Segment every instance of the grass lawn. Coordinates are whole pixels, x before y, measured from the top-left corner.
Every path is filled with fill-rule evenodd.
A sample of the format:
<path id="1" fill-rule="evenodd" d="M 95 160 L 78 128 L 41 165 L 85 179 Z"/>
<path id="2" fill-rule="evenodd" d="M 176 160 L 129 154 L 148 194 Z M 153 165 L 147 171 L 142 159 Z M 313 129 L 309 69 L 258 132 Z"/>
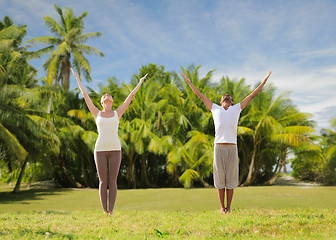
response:
<path id="1" fill-rule="evenodd" d="M 158 238 L 173 239 L 213 239 L 226 238 L 245 239 L 268 238 L 291 239 L 333 239 L 336 235 L 336 187 L 311 187 L 307 188 L 278 186 L 268 187 L 254 187 L 238 188 L 235 192 L 232 206 L 233 210 L 232 214 L 220 215 L 216 189 L 154 189 L 132 190 L 119 190 L 114 213 L 112 217 L 103 216 L 101 209 L 97 189 L 86 189 L 82 190 L 66 189 L 43 190 L 37 191 L 23 191 L 18 194 L 11 194 L 7 186 L 0 184 L 0 239 L 38 239 L 43 238 L 68 239 L 154 239 Z"/>

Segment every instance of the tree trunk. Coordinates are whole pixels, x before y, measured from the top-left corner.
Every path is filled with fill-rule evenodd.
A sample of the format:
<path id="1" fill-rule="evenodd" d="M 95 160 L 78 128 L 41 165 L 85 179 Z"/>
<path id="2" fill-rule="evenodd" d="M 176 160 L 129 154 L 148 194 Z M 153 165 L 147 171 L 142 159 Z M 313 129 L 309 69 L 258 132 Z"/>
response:
<path id="1" fill-rule="evenodd" d="M 282 168 L 285 164 L 287 155 L 287 149 L 283 149 L 282 154 L 280 155 L 276 169 L 275 169 L 273 177 L 264 184 L 267 185 L 274 185 L 275 183 L 275 182 L 279 176 Z"/>
<path id="2" fill-rule="evenodd" d="M 65 166 L 64 161 L 63 163 L 62 159 L 60 159 L 62 169 L 66 177 L 70 183 L 71 186 L 79 188 L 83 187 L 82 185 L 73 178 Z"/>
<path id="3" fill-rule="evenodd" d="M 257 148 L 257 146 L 258 145 L 254 144 L 253 155 L 252 153 L 251 163 L 250 163 L 248 175 L 245 181 L 242 185 L 242 186 L 246 186 L 251 185 L 252 181 L 250 180 L 252 180 L 252 176 L 254 165 Z"/>
<path id="4" fill-rule="evenodd" d="M 157 126 L 157 130 L 159 130 L 160 126 L 160 117 L 161 115 L 159 110 L 158 113 L 158 119 Z"/>
<path id="5" fill-rule="evenodd" d="M 201 183 L 202 183 L 205 188 L 210 188 L 211 186 L 205 181 L 204 180 L 201 176 L 199 179 Z"/>
<path id="6" fill-rule="evenodd" d="M 90 183 L 87 172 L 84 160 L 85 159 L 81 158 L 81 170 L 83 175 L 84 181 L 84 182 L 87 188 L 90 184 Z"/>
<path id="7" fill-rule="evenodd" d="M 271 179 L 266 182 L 265 185 L 274 185 L 276 180 L 279 176 L 282 168 L 282 166 L 281 164 L 278 170 Z"/>
<path id="8" fill-rule="evenodd" d="M 21 169 L 18 179 L 16 183 L 16 185 L 13 191 L 13 193 L 18 193 L 20 190 L 20 186 L 23 176 L 26 166 L 28 162 L 28 155 L 27 155 L 23 164 L 21 168 Z"/>
<path id="9" fill-rule="evenodd" d="M 254 166 L 254 170 L 252 174 L 251 183 L 251 184 L 254 183 L 260 171 L 261 163 L 260 159 L 258 162 L 256 159 Z"/>
<path id="10" fill-rule="evenodd" d="M 52 95 L 49 99 L 47 110 L 47 113 L 50 114 L 52 103 Z"/>
<path id="11" fill-rule="evenodd" d="M 126 175 L 127 183 L 128 186 L 134 188 L 135 190 L 136 186 L 135 170 L 134 167 L 135 169 L 134 148 L 133 150 L 132 148 L 131 153 L 129 156 L 129 162 Z"/>
<path id="12" fill-rule="evenodd" d="M 31 182 L 33 177 L 33 173 L 31 173 L 31 176 L 29 178 L 26 189 L 30 189 L 31 185 Z"/>
<path id="13" fill-rule="evenodd" d="M 62 66 L 61 71 L 63 72 L 61 73 L 63 78 L 62 79 L 62 83 L 65 90 L 67 91 L 69 90 L 70 82 L 70 54 L 68 51 L 65 55 Z"/>
<path id="14" fill-rule="evenodd" d="M 151 187 L 150 180 L 149 182 L 147 170 L 146 158 L 146 154 L 147 156 L 146 152 L 144 152 L 141 157 L 141 184 L 145 187 Z"/>

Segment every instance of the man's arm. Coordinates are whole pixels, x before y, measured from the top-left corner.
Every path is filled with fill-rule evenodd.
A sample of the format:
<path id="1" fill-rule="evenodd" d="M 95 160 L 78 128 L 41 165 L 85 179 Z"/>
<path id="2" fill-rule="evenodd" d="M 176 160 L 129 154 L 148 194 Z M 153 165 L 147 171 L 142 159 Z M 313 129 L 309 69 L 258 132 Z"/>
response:
<path id="1" fill-rule="evenodd" d="M 213 103 L 205 96 L 191 83 L 190 79 L 188 79 L 184 73 L 181 74 L 182 76 L 190 87 L 191 87 L 192 91 L 203 101 L 207 108 L 211 111 Z"/>
<path id="2" fill-rule="evenodd" d="M 261 90 L 266 83 L 268 79 L 271 74 L 271 71 L 269 71 L 261 84 L 250 94 L 240 103 L 241 109 L 242 111 L 249 103 Z"/>

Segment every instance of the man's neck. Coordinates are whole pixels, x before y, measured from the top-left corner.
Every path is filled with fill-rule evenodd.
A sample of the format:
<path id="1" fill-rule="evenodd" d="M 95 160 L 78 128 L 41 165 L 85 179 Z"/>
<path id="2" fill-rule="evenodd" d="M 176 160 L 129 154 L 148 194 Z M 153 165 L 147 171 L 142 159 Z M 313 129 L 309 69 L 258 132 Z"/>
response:
<path id="1" fill-rule="evenodd" d="M 222 104 L 222 107 L 226 110 L 228 110 L 231 105 L 227 104 Z"/>

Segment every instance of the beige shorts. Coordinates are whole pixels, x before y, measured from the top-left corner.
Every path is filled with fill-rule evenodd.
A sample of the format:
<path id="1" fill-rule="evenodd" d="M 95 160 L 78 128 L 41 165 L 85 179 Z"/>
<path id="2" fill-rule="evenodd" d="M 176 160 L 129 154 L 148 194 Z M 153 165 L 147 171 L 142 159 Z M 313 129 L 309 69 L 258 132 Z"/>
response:
<path id="1" fill-rule="evenodd" d="M 214 184 L 217 189 L 224 189 L 222 188 L 233 189 L 238 186 L 238 177 L 239 173 L 238 160 L 238 154 L 237 145 L 219 145 L 215 144 L 214 149 L 214 157 L 213 170 Z"/>

